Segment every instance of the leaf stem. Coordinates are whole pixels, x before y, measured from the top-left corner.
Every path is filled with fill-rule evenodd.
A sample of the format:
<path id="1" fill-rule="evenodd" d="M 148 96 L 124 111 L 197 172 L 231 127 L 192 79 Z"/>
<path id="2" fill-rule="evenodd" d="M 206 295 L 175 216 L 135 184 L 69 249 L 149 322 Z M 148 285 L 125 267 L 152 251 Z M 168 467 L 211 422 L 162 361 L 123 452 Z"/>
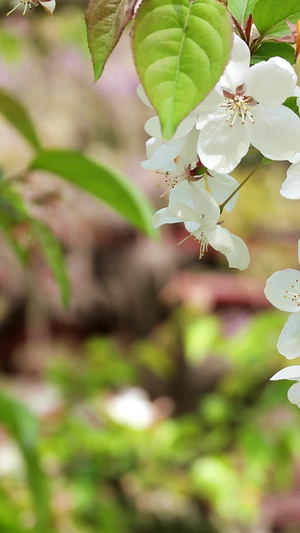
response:
<path id="1" fill-rule="evenodd" d="M 237 193 L 245 184 L 254 174 L 260 167 L 264 165 L 266 159 L 264 156 L 263 158 L 260 162 L 250 173 L 241 183 L 232 193 L 220 206 L 220 215 L 227 204 Z"/>

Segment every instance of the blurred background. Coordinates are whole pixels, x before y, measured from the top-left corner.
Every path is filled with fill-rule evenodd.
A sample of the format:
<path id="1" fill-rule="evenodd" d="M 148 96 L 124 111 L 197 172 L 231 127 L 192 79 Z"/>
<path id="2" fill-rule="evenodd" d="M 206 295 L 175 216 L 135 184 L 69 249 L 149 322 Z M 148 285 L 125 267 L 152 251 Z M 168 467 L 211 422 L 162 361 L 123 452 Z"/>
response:
<path id="1" fill-rule="evenodd" d="M 297 268 L 297 242 L 300 235 L 299 204 L 282 198 L 279 193 L 287 165 L 279 163 L 264 166 L 242 190 L 235 212 L 225 216 L 225 226 L 248 242 L 252 262 L 247 272 L 228 271 L 226 258 L 210 249 L 200 262 L 198 245 L 190 240 L 178 246 L 186 234 L 180 225 L 165 227 L 157 240 L 151 240 L 136 231 L 102 203 L 49 174 L 35 172 L 16 185 L 34 215 L 47 223 L 61 242 L 65 252 L 72 288 L 70 311 L 64 310 L 50 268 L 39 260 L 24 270 L 2 235 L 0 251 L 0 532 L 6 533 L 298 533 L 300 529 L 300 448 L 299 411 L 285 398 L 290 382 L 270 383 L 268 378 L 287 363 L 276 351 L 276 342 L 287 316 L 270 307 L 263 294 L 265 281 L 276 269 Z M 78 149 L 96 161 L 103 161 L 126 173 L 151 200 L 156 210 L 166 204 L 162 176 L 141 169 L 147 137 L 143 125 L 152 112 L 136 96 L 138 81 L 130 51 L 129 31 L 124 35 L 107 64 L 102 78 L 94 85 L 92 66 L 86 42 L 83 5 L 59 4 L 52 19 L 40 7 L 21 16 L 22 8 L 6 19 L 5 14 L 12 6 L 1 4 L 0 63 L 0 87 L 19 99 L 26 107 L 46 147 Z M 24 169 L 33 155 L 29 146 L 0 115 L 0 168 L 5 175 L 14 175 Z M 241 181 L 259 161 L 257 154 L 250 154 L 234 174 Z"/>

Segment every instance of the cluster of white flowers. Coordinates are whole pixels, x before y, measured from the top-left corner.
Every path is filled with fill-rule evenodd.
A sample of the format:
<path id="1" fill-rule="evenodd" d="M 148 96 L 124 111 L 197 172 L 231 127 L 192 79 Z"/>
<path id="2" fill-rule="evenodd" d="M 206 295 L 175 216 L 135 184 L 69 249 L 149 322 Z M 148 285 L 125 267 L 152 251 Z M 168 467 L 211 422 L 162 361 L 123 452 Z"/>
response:
<path id="1" fill-rule="evenodd" d="M 300 198 L 300 185 L 298 185 L 298 173 L 300 173 L 300 117 L 283 103 L 288 97 L 300 95 L 300 90 L 297 86 L 297 77 L 291 65 L 281 57 L 274 57 L 250 67 L 250 51 L 248 45 L 239 37 L 235 35 L 230 61 L 217 85 L 202 103 L 197 106 L 181 123 L 172 139 L 164 143 L 158 117 L 153 117 L 146 122 L 145 129 L 151 137 L 146 144 L 147 160 L 142 163 L 143 168 L 156 170 L 164 173 L 170 189 L 169 204 L 155 214 L 153 223 L 156 228 L 164 224 L 183 222 L 191 237 L 200 242 L 200 257 L 202 257 L 209 245 L 226 256 L 229 266 L 243 270 L 247 268 L 250 260 L 248 248 L 242 239 L 231 233 L 221 225 L 220 215 L 225 207 L 229 212 L 235 205 L 238 197 L 239 183 L 227 173 L 235 169 L 252 145 L 266 158 L 274 160 L 288 160 L 292 163 L 281 191 L 286 197 Z M 152 107 L 141 86 L 139 86 L 138 93 L 143 102 Z"/>
<path id="2" fill-rule="evenodd" d="M 267 298 L 274 306 L 283 311 L 291 313 L 278 339 L 277 348 L 280 353 L 290 360 L 300 356 L 300 271 L 293 269 L 286 269 L 274 273 L 267 281 L 265 289 L 265 294 Z M 288 390 L 288 396 L 289 400 L 300 408 L 300 364 L 282 369 L 271 378 L 273 380 L 288 379 L 298 381 Z M 300 239 L 298 242 L 298 259 L 300 263 Z"/>

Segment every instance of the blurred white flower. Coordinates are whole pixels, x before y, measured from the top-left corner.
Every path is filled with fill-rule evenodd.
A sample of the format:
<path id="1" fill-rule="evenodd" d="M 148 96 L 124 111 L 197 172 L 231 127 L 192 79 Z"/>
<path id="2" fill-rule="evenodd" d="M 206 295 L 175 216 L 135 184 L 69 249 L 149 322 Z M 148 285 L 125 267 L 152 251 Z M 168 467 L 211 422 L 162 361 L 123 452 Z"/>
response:
<path id="1" fill-rule="evenodd" d="M 120 424 L 125 425 L 137 430 L 142 430 L 151 426 L 157 418 L 157 410 L 150 400 L 147 394 L 143 389 L 137 388 L 132 388 L 108 398 L 106 405 L 106 410 L 110 417 Z"/>
<path id="2" fill-rule="evenodd" d="M 265 294 L 267 298 L 274 306 L 283 311 L 292 313 L 284 326 L 279 338 L 277 345 L 278 351 L 288 359 L 293 359 L 300 356 L 300 271 L 293 269 L 287 269 L 276 272 L 266 281 Z M 300 239 L 298 242 L 298 259 L 300 263 Z"/>

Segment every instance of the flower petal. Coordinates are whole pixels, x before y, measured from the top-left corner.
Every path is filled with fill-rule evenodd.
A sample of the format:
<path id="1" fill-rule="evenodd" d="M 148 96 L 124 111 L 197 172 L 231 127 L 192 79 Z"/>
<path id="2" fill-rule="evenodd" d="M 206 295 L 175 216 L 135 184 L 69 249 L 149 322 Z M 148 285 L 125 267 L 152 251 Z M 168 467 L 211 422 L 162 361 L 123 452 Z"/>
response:
<path id="1" fill-rule="evenodd" d="M 227 258 L 229 267 L 237 268 L 240 270 L 246 269 L 249 265 L 250 261 L 250 257 L 247 245 L 246 245 L 242 239 L 231 233 L 227 229 L 218 225 L 213 228 L 205 228 L 205 234 L 210 245 L 216 250 L 224 254 Z"/>
<path id="2" fill-rule="evenodd" d="M 151 108 L 153 108 L 153 107 L 142 85 L 143 84 L 139 84 L 137 88 L 137 93 L 142 102 L 146 105 Z"/>
<path id="3" fill-rule="evenodd" d="M 300 271 L 293 269 L 286 269 L 284 270 L 275 272 L 267 281 L 264 291 L 266 297 L 274 306 L 283 311 L 292 312 L 298 312 L 300 309 L 298 302 L 293 299 L 291 292 L 295 293 L 300 292 Z"/>
<path id="4" fill-rule="evenodd" d="M 288 367 L 287 367 L 278 371 L 275 375 L 270 378 L 270 380 L 282 380 L 280 379 L 296 380 L 300 379 L 300 365 L 293 365 Z"/>
<path id="5" fill-rule="evenodd" d="M 300 356 L 300 313 L 295 313 L 290 315 L 282 330 L 278 340 L 277 346 L 278 352 L 288 359 L 293 359 Z"/>
<path id="6" fill-rule="evenodd" d="M 218 85 L 235 93 L 237 87 L 244 84 L 246 74 L 249 68 L 250 60 L 250 53 L 249 48 L 245 42 L 241 38 L 234 34 L 234 41 L 231 56 L 223 75 L 218 83 Z"/>
<path id="7" fill-rule="evenodd" d="M 190 114 L 184 118 L 177 128 L 177 129 L 172 139 L 176 139 L 184 136 L 188 134 L 192 130 L 196 123 L 197 118 L 194 114 Z M 155 137 L 161 139 L 162 139 L 162 135 L 160 122 L 158 116 L 154 116 L 147 120 L 145 126 L 145 130 L 151 137 Z"/>
<path id="8" fill-rule="evenodd" d="M 142 168 L 147 169 L 151 169 L 155 170 L 158 169 L 164 172 L 176 172 L 176 164 L 174 160 L 179 154 L 183 146 L 184 142 L 184 138 L 176 139 L 162 143 L 162 140 L 153 137 L 146 142 L 146 146 L 147 156 L 149 158 L 141 163 Z"/>
<path id="9" fill-rule="evenodd" d="M 183 221 L 180 218 L 173 214 L 169 212 L 168 208 L 162 208 L 154 214 L 153 219 L 153 228 L 157 228 L 164 224 L 179 223 Z"/>
<path id="10" fill-rule="evenodd" d="M 200 160 L 208 169 L 214 170 L 220 173 L 227 173 L 234 169 L 239 163 L 242 158 L 248 151 L 250 143 L 250 137 L 247 124 L 243 124 L 238 117 L 233 126 L 231 127 L 229 122 L 226 121 L 226 117 L 222 116 L 217 116 L 210 120 L 203 128 L 200 132 L 197 149 Z"/>
<path id="11" fill-rule="evenodd" d="M 197 213 L 203 217 L 203 224 L 217 224 L 220 214 L 220 210 L 219 206 L 211 194 L 203 188 L 202 180 L 200 180 L 195 182 L 191 182 L 190 185 L 192 193 L 192 197 L 194 206 Z"/>
<path id="12" fill-rule="evenodd" d="M 300 408 L 300 383 L 298 382 L 292 385 L 288 391 L 287 396 L 290 402 Z"/>
<path id="13" fill-rule="evenodd" d="M 297 77 L 294 70 L 288 62 L 282 58 L 278 57 L 273 57 L 267 61 L 263 61 L 253 66 L 248 70 L 245 81 L 246 85 L 246 93 L 260 103 L 266 105 L 276 106 L 281 104 L 290 96 L 294 94 L 297 81 Z"/>
<path id="14" fill-rule="evenodd" d="M 261 152 L 264 156 L 274 160 L 288 160 L 295 155 L 299 151 L 300 141 L 300 118 L 290 109 L 284 106 L 265 106 L 260 104 L 251 108 L 251 112 L 255 123 L 249 123 L 249 128 L 251 144 Z"/>
<path id="15" fill-rule="evenodd" d="M 45 1 L 39 1 L 39 2 L 43 7 L 48 14 L 52 15 L 55 9 L 56 5 L 56 1 L 54 0 L 49 0 Z"/>
<path id="16" fill-rule="evenodd" d="M 234 191 L 239 185 L 237 181 L 231 176 L 227 174 L 221 174 L 211 170 L 206 175 L 209 186 L 213 195 L 219 203 L 223 203 Z M 225 208 L 229 213 L 235 207 L 239 194 L 240 193 L 236 193 L 230 201 L 226 204 Z"/>
<path id="17" fill-rule="evenodd" d="M 283 183 L 281 188 L 280 193 L 283 197 L 290 199 L 300 199 L 300 163 L 293 163 L 289 168 L 287 172 L 287 177 Z"/>
<path id="18" fill-rule="evenodd" d="M 207 121 L 207 117 L 208 115 L 216 112 L 224 100 L 223 92 L 220 87 L 215 87 L 201 103 L 196 107 L 194 111 L 198 116 L 196 126 L 198 130 L 202 128 Z"/>

